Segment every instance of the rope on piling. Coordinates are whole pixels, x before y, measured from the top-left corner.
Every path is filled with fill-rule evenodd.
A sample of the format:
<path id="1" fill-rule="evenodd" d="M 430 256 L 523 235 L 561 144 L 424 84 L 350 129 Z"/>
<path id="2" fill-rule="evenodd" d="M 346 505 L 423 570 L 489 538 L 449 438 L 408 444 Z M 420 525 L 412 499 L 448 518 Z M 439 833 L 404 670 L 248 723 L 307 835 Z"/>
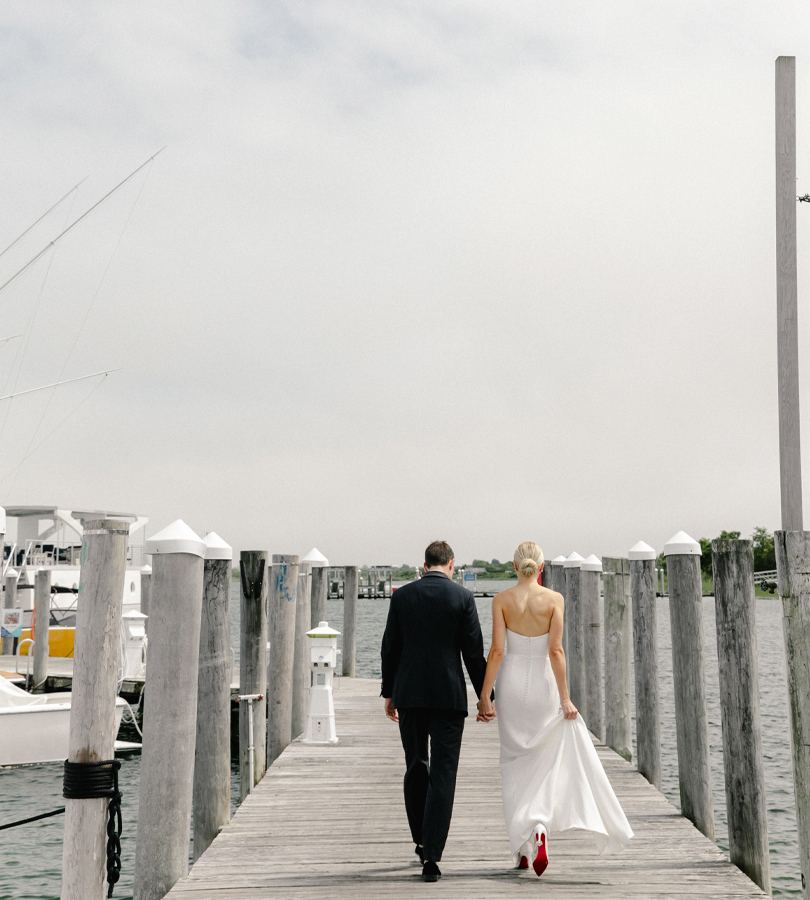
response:
<path id="1" fill-rule="evenodd" d="M 61 814 L 65 812 L 65 806 L 49 812 L 40 814 L 13 822 L 0 825 L 0 830 L 3 830 L 22 825 Z"/>
<path id="2" fill-rule="evenodd" d="M 120 761 L 115 759 L 106 761 L 75 763 L 66 760 L 64 764 L 63 795 L 66 799 L 86 799 L 109 798 L 107 832 L 107 866 L 108 898 L 112 897 L 114 886 L 120 878 L 121 863 L 120 858 L 121 850 L 120 837 L 122 830 L 122 823 L 120 803 L 122 796 L 118 786 L 118 771 L 121 765 Z"/>

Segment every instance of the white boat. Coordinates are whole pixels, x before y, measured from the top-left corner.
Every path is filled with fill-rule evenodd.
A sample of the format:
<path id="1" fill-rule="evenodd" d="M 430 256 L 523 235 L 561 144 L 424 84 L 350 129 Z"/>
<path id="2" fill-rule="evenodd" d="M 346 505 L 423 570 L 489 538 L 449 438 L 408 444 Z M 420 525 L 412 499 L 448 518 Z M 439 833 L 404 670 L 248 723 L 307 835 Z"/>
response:
<path id="1" fill-rule="evenodd" d="M 60 693 L 36 695 L 30 694 L 0 676 L 0 767 L 62 761 L 68 757 L 71 698 L 70 693 Z M 127 704 L 122 698 L 116 697 L 116 732 Z M 116 741 L 116 750 L 135 749 L 141 745 Z"/>

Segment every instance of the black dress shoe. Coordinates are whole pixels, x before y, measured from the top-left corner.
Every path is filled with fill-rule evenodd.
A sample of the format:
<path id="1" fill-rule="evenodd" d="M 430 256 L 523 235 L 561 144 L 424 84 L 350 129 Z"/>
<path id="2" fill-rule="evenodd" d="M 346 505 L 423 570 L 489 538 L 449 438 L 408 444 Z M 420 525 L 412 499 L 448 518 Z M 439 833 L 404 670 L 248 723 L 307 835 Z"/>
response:
<path id="1" fill-rule="evenodd" d="M 426 861 L 423 866 L 422 877 L 424 882 L 437 882 L 441 876 L 441 872 L 437 864 L 432 861 Z"/>
<path id="2" fill-rule="evenodd" d="M 418 856 L 421 863 L 424 863 L 424 850 L 422 845 L 416 845 L 415 850 L 416 855 Z"/>

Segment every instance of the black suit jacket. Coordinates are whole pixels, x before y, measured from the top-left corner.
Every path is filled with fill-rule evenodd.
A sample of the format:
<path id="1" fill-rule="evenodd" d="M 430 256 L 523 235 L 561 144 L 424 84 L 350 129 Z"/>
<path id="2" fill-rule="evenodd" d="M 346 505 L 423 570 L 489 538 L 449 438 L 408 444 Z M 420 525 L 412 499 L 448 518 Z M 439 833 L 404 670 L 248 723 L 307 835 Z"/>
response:
<path id="1" fill-rule="evenodd" d="M 396 709 L 422 708 L 457 710 L 467 714 L 467 692 L 461 664 L 462 657 L 476 693 L 480 696 L 486 668 L 486 660 L 483 653 L 483 640 L 473 595 L 439 571 L 429 571 L 420 579 L 405 585 L 393 593 L 381 649 L 382 663 L 382 697 L 391 698 Z"/>

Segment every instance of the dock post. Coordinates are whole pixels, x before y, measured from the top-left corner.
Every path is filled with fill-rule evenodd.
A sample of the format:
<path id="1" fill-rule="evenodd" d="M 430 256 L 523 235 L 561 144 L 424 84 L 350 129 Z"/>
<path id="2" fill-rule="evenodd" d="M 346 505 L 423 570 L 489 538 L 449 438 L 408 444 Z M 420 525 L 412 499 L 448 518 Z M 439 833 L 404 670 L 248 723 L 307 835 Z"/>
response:
<path id="1" fill-rule="evenodd" d="M 358 587 L 358 570 L 356 566 L 346 566 L 344 580 L 344 608 L 342 670 L 343 676 L 354 677 L 356 669 L 356 639 L 357 617 Z"/>
<path id="2" fill-rule="evenodd" d="M 240 645 L 240 695 L 260 695 L 267 697 L 267 603 L 269 575 L 266 571 L 267 551 L 242 551 L 240 555 L 240 620 L 241 624 Z M 246 703 L 239 703 L 239 716 L 240 800 L 244 799 L 262 778 L 266 767 L 266 701 L 255 703 L 252 720 L 252 736 L 249 732 L 249 713 Z M 253 746 L 253 782 L 249 786 L 250 772 L 249 749 Z"/>
<path id="3" fill-rule="evenodd" d="M 270 637 L 267 716 L 267 742 L 266 747 L 268 767 L 278 758 L 292 739 L 292 702 L 293 698 L 296 601 L 299 559 L 298 555 L 278 554 L 272 556 L 272 573 L 268 629 Z"/>
<path id="4" fill-rule="evenodd" d="M 714 841 L 714 820 L 710 765 L 702 616 L 703 611 L 700 545 L 684 532 L 678 532 L 664 547 L 667 564 L 672 642 L 673 671 L 680 792 L 682 814 L 710 839 Z"/>
<path id="5" fill-rule="evenodd" d="M 145 542 L 144 551 L 152 556 L 153 580 L 150 602 L 151 630 L 145 686 L 146 700 L 144 719 L 133 900 L 160 900 L 188 870 L 197 714 L 197 697 L 205 544 L 184 522 L 178 520 Z"/>
<path id="6" fill-rule="evenodd" d="M 51 571 L 46 568 L 41 568 L 36 571 L 35 578 L 35 624 L 33 652 L 33 673 L 32 692 L 37 693 L 44 692 L 47 675 L 49 652 L 49 637 L 51 590 Z"/>
<path id="7" fill-rule="evenodd" d="M 810 538 L 810 531 L 776 531 L 775 536 L 778 588 L 782 603 L 786 667 L 792 742 L 793 775 L 797 818 L 797 826 L 803 897 L 810 898 L 810 649 Z"/>
<path id="8" fill-rule="evenodd" d="M 123 520 L 101 519 L 84 521 L 83 525 L 82 550 L 74 654 L 68 761 L 72 763 L 89 763 L 114 760 L 117 681 L 129 524 Z M 108 798 L 92 799 L 66 799 L 62 867 L 61 900 L 101 900 L 105 896 L 107 849 Z"/>
<path id="9" fill-rule="evenodd" d="M 630 698 L 632 663 L 632 627 L 629 560 L 624 558 L 604 557 L 602 561 L 603 569 L 605 633 L 604 639 L 605 743 L 628 761 L 632 761 L 632 740 Z"/>
<path id="10" fill-rule="evenodd" d="M 233 548 L 212 531 L 203 538 L 206 548 L 204 567 L 198 674 L 196 735 L 193 788 L 193 862 L 197 860 L 230 819 L 230 687 L 232 675 L 230 637 L 230 598 Z"/>
<path id="11" fill-rule="evenodd" d="M 16 600 L 19 572 L 11 566 L 6 572 L 4 588 L 4 596 L 3 609 L 9 609 L 16 608 L 17 598 Z M 5 655 L 13 655 L 14 638 L 10 637 L 4 637 L 0 642 L 0 654 Z M 31 645 L 27 645 L 29 654 L 31 652 Z"/>
<path id="12" fill-rule="evenodd" d="M 580 566 L 584 558 L 574 551 L 566 559 L 564 565 L 565 584 L 564 637 L 567 631 L 567 638 L 564 645 L 570 699 L 582 714 L 586 721 L 584 705 L 585 701 L 584 690 L 584 661 L 582 653 L 582 641 L 580 589 Z"/>
<path id="13" fill-rule="evenodd" d="M 769 845 L 759 700 L 755 606 L 753 543 L 749 540 L 718 540 L 712 540 L 712 549 L 719 676 L 730 860 L 766 892 L 770 893 Z"/>
<path id="14" fill-rule="evenodd" d="M 642 540 L 629 549 L 630 582 L 633 628 L 633 647 L 635 687 L 637 770 L 660 791 L 662 774 L 661 759 L 659 684 L 657 652 L 657 620 L 655 550 Z"/>
<path id="15" fill-rule="evenodd" d="M 585 720 L 590 731 L 602 741 L 604 737 L 602 627 L 600 609 L 600 574 L 602 570 L 601 560 L 592 554 L 580 564 L 582 652 L 584 667 Z"/>
<path id="16" fill-rule="evenodd" d="M 310 682 L 310 670 L 307 649 L 308 643 L 306 635 L 310 627 L 311 605 L 311 563 L 300 561 L 299 565 L 298 584 L 296 594 L 296 608 L 293 693 L 292 708 L 292 726 L 291 733 L 293 740 L 301 735 L 305 729 Z"/>
<path id="17" fill-rule="evenodd" d="M 311 628 L 317 628 L 320 621 L 327 621 L 328 566 L 324 564 L 313 563 L 312 567 L 311 600 Z"/>
<path id="18" fill-rule="evenodd" d="M 140 588 L 141 592 L 140 612 L 148 616 L 149 614 L 149 604 L 151 589 L 151 579 L 152 569 L 150 565 L 145 565 L 140 568 L 141 576 Z M 144 627 L 148 634 L 148 617 L 144 622 Z"/>

